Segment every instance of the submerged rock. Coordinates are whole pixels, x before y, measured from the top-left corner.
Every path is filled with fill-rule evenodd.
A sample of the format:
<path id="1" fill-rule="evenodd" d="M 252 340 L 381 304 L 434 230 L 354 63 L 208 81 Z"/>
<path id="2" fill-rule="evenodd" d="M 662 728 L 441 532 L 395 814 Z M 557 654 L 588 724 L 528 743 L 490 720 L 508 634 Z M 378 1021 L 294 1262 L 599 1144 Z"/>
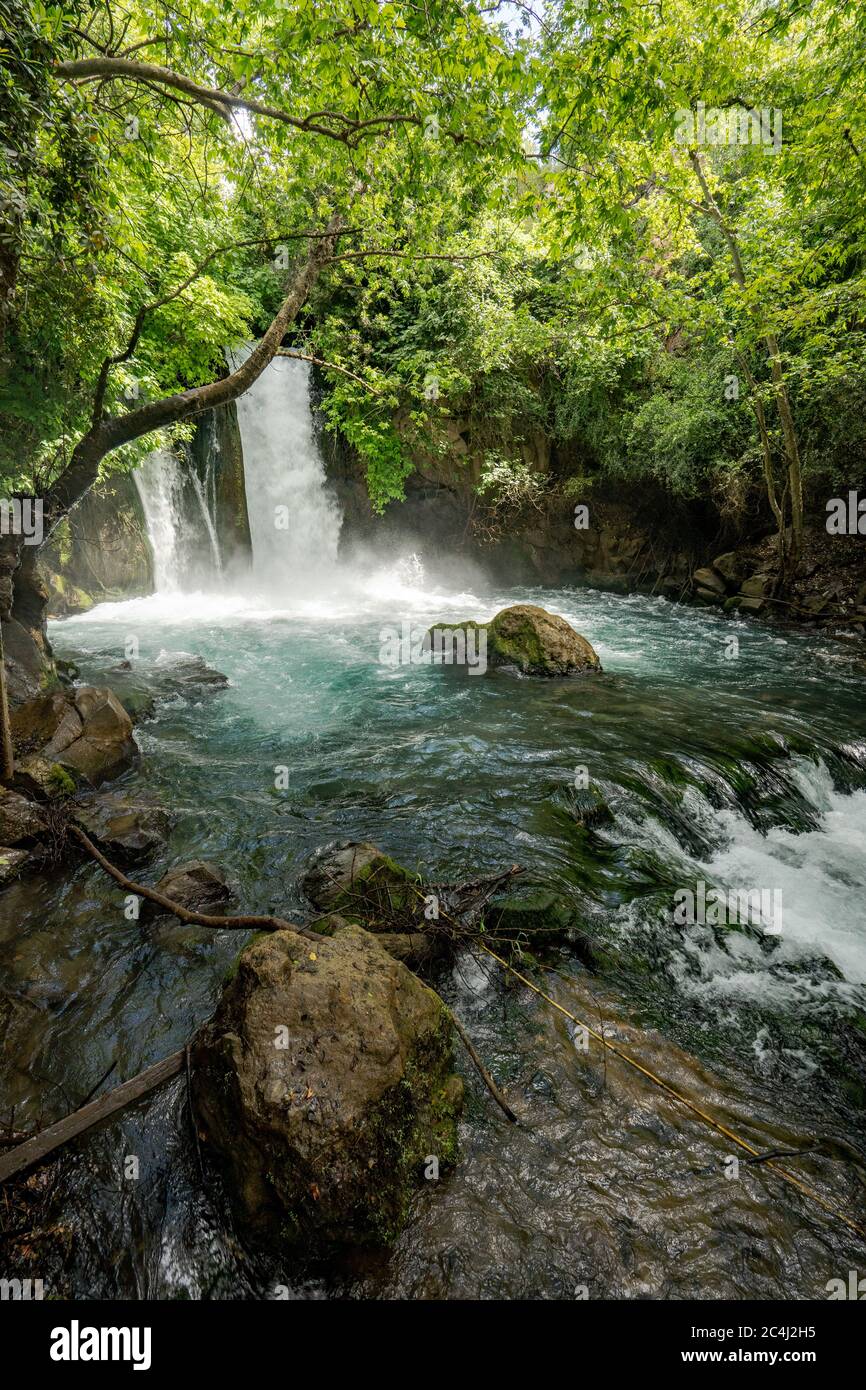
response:
<path id="1" fill-rule="evenodd" d="M 572 790 L 571 809 L 576 823 L 587 828 L 596 825 L 608 823 L 613 820 L 613 815 L 599 787 L 591 785 L 586 788 L 576 788 Z"/>
<path id="2" fill-rule="evenodd" d="M 165 874 L 156 885 L 157 891 L 170 898 L 189 910 L 207 913 L 217 913 L 233 897 L 233 892 L 221 870 L 217 866 L 204 861 L 194 860 L 174 867 Z M 154 904 L 146 904 L 154 912 L 159 912 L 159 908 Z"/>
<path id="3" fill-rule="evenodd" d="M 573 929 L 581 927 L 581 920 L 575 908 L 566 899 L 563 894 L 541 884 L 531 884 L 494 899 L 486 917 L 486 928 L 493 937 L 509 939 L 529 948 L 550 944 L 567 938 Z"/>
<path id="4" fill-rule="evenodd" d="M 90 798 L 75 808 L 74 820 L 109 858 L 117 858 L 132 862 L 140 862 L 164 846 L 171 828 L 171 817 L 161 806 L 130 800 L 116 793 L 105 793 Z"/>
<path id="5" fill-rule="evenodd" d="M 154 717 L 160 703 L 187 700 L 197 701 L 206 695 L 226 688 L 229 682 L 227 677 L 207 664 L 201 656 L 182 652 L 163 653 L 154 662 L 142 658 L 117 660 L 119 653 L 115 650 L 106 650 L 86 659 L 87 666 L 95 678 L 107 680 L 117 698 L 135 724 Z"/>
<path id="6" fill-rule="evenodd" d="M 405 1219 L 413 1190 L 424 1177 L 425 1163 L 434 1155 L 443 1169 L 456 1153 L 456 1116 L 462 1097 L 462 1084 L 451 1070 L 452 1026 L 441 1000 L 362 928 L 346 924 L 314 946 L 291 931 L 256 937 L 242 952 L 212 1021 L 200 1032 L 193 1049 L 193 1099 L 200 1131 L 220 1161 L 233 1199 L 255 1231 L 319 1247 L 384 1243 L 395 1237 Z"/>
<path id="7" fill-rule="evenodd" d="M 489 623 L 435 624 L 427 633 L 426 646 L 434 651 L 444 645 L 446 664 L 459 664 L 448 659 L 449 636 L 461 629 L 468 633 L 465 645 L 475 657 L 480 651 L 488 667 L 512 670 L 523 675 L 545 677 L 573 677 L 602 671 L 601 663 L 591 644 L 573 629 L 565 619 L 536 605 L 518 604 L 500 611 Z"/>
<path id="8" fill-rule="evenodd" d="M 302 890 L 314 907 L 323 911 L 340 913 L 344 916 L 362 921 L 369 930 L 375 930 L 378 919 L 393 913 L 420 915 L 424 897 L 419 891 L 417 877 L 411 874 L 373 844 L 365 842 L 343 842 L 323 847 L 318 851 L 301 881 Z M 380 924 L 382 930 L 388 930 L 390 923 L 384 919 Z"/>

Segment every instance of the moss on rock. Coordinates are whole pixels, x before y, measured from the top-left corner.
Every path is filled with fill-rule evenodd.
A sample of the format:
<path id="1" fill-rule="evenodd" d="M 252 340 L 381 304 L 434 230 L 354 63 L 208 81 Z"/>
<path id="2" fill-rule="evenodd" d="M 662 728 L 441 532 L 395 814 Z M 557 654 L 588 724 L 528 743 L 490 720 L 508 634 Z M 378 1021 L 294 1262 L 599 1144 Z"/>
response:
<path id="1" fill-rule="evenodd" d="M 510 669 L 527 676 L 546 677 L 570 677 L 601 672 L 601 663 L 591 644 L 573 629 L 565 619 L 536 605 L 520 604 L 501 610 L 487 625 L 471 620 L 455 624 L 437 623 L 429 629 L 425 644 L 428 650 L 445 650 L 445 664 L 461 664 L 454 657 L 455 647 L 435 634 L 454 634 L 458 631 L 474 635 L 463 642 L 463 648 L 475 656 L 480 652 L 489 667 Z"/>
<path id="2" fill-rule="evenodd" d="M 241 954 L 212 1021 L 201 1032 L 193 1049 L 194 1103 L 200 1128 L 225 1172 L 232 1197 L 256 1233 L 278 1233 L 288 1241 L 317 1247 L 387 1243 L 399 1232 L 429 1155 L 446 1167 L 456 1154 L 456 1121 L 463 1086 L 452 1071 L 452 1024 L 440 999 L 361 928 L 346 923 L 316 945 L 291 932 L 274 932 L 254 939 Z"/>

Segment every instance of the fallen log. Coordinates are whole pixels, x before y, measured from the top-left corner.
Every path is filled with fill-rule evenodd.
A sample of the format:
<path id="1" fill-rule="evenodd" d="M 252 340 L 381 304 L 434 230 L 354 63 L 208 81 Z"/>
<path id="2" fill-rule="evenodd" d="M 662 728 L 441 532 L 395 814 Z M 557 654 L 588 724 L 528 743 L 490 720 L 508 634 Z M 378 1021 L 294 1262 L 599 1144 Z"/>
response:
<path id="1" fill-rule="evenodd" d="M 0 1157 L 0 1184 L 44 1159 L 59 1147 L 103 1121 L 178 1074 L 185 1066 L 185 1049 L 181 1049 L 145 1070 L 32 1137 Z"/>

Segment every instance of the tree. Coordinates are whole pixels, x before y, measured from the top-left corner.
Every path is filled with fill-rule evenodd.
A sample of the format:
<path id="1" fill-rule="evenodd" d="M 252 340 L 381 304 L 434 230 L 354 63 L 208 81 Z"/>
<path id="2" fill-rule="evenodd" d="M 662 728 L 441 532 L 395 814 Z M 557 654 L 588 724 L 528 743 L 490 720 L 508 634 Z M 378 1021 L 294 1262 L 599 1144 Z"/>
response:
<path id="1" fill-rule="evenodd" d="M 537 68 L 547 110 L 538 154 L 549 182 L 544 211 L 560 252 L 589 244 L 603 270 L 595 276 L 599 308 L 614 333 L 623 307 L 636 335 L 654 322 L 658 337 L 684 346 L 723 344 L 729 353 L 728 371 L 742 377 L 755 415 L 767 500 L 778 525 L 782 554 L 790 515 L 789 571 L 795 568 L 804 528 L 802 431 L 797 418 L 821 376 L 838 378 L 850 365 L 848 334 L 859 334 L 863 304 L 862 133 L 853 129 L 856 111 L 862 111 L 863 76 L 853 57 L 863 33 L 863 17 L 829 4 L 767 6 L 732 0 L 647 6 L 632 0 L 563 0 L 548 7 Z M 845 217 L 833 209 L 838 193 L 844 201 Z"/>
<path id="2" fill-rule="evenodd" d="M 5 16 L 22 22 L 23 38 L 2 57 L 14 139 L 4 164 L 3 308 L 8 339 L 0 402 L 12 427 L 0 463 L 6 487 L 44 496 L 47 538 L 107 466 L 129 467 L 150 446 L 181 436 L 196 414 L 233 399 L 253 383 L 305 310 L 313 284 L 344 255 L 358 258 L 395 252 L 381 243 L 379 211 L 384 200 L 424 201 L 426 187 L 448 166 L 461 166 L 468 186 L 482 187 L 491 167 L 518 149 L 517 91 L 523 62 L 476 3 L 379 4 L 366 0 L 327 0 L 288 7 L 276 0 L 230 8 L 203 0 L 190 13 L 170 2 L 155 23 L 150 6 L 2 0 Z M 405 223 L 398 255 L 437 255 L 435 227 Z M 223 348 L 261 333 L 256 349 L 236 371 L 224 375 Z"/>

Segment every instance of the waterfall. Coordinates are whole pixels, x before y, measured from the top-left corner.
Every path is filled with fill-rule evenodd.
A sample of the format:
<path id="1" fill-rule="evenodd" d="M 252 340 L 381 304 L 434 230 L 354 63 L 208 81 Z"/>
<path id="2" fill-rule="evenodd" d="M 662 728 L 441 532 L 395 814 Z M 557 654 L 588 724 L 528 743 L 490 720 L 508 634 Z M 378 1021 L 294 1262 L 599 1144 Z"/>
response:
<path id="1" fill-rule="evenodd" d="M 328 490 L 324 464 L 317 446 L 309 393 L 309 364 L 296 359 L 275 358 L 236 405 L 243 449 L 245 486 L 253 555 L 253 578 L 257 589 L 282 597 L 317 590 L 335 569 L 342 517 L 337 504 Z M 203 480 L 190 457 L 182 459 L 166 448 L 153 452 L 133 474 L 143 507 L 154 560 L 155 588 L 160 593 L 213 589 L 223 574 L 220 540 L 215 523 L 217 441 L 215 436 L 205 458 Z M 245 359 L 251 348 L 247 347 L 229 357 L 233 368 Z"/>
<path id="2" fill-rule="evenodd" d="M 253 574 L 258 586 L 281 595 L 315 588 L 335 568 L 342 518 L 338 505 L 327 489 L 325 467 L 316 441 L 309 391 L 310 364 L 296 359 L 280 357 L 275 357 L 255 383 L 236 403 L 243 447 L 245 481 L 253 554 Z M 232 367 L 237 367 L 251 351 L 250 346 L 232 355 Z"/>
<path id="3" fill-rule="evenodd" d="M 153 452 L 132 475 L 142 504 L 153 554 L 155 590 L 161 593 L 208 587 L 221 572 L 221 559 L 217 535 L 199 478 L 193 467 L 182 463 L 171 450 L 161 449 Z"/>
<path id="4" fill-rule="evenodd" d="M 222 567 L 219 543 L 216 530 L 202 484 L 194 468 L 190 468 L 189 476 L 193 486 L 210 542 L 214 566 L 218 575 L 222 574 Z"/>

